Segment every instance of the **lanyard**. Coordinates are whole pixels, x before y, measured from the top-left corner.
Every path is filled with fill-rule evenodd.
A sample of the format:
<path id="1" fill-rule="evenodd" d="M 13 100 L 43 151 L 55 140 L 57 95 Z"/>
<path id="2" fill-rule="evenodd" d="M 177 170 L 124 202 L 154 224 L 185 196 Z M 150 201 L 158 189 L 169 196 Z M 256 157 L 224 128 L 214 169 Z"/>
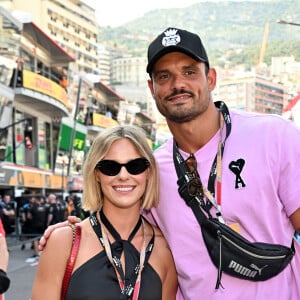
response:
<path id="1" fill-rule="evenodd" d="M 144 265 L 148 260 L 150 255 L 153 248 L 154 240 L 154 233 L 147 247 L 146 246 L 146 232 L 144 224 L 144 219 L 141 217 L 130 235 L 128 241 L 122 241 L 119 235 L 109 222 L 101 209 L 100 214 L 100 222 L 98 222 L 95 212 L 90 217 L 90 222 L 92 226 L 98 237 L 101 244 L 104 249 L 108 259 L 113 267 L 116 273 L 121 291 L 121 294 L 127 299 L 137 300 L 139 295 L 140 288 L 141 282 L 141 276 Z M 140 227 L 142 225 L 144 238 L 143 241 L 142 249 L 141 249 L 139 262 L 136 267 L 133 268 L 133 273 L 130 280 L 126 281 L 124 272 L 120 261 L 120 257 L 112 252 L 111 245 L 107 233 L 104 229 L 103 223 L 106 223 L 106 228 L 110 230 L 111 233 L 117 241 L 121 241 L 127 243 L 132 239 Z M 125 261 L 126 257 L 125 245 L 124 249 Z M 133 284 L 134 280 L 136 282 Z"/>
<path id="2" fill-rule="evenodd" d="M 192 158 L 197 162 L 193 154 L 185 161 L 182 157 L 178 149 L 176 142 L 174 140 L 173 148 L 173 152 L 175 167 L 177 162 L 181 165 L 186 165 L 185 170 L 185 176 L 188 176 L 187 180 L 191 183 L 194 179 L 198 181 L 198 189 L 196 197 L 201 206 L 209 213 L 211 206 L 215 207 L 217 211 L 217 215 L 220 221 L 224 223 L 224 221 L 221 212 L 221 201 L 222 179 L 222 157 L 224 150 L 225 146 L 225 142 L 229 135 L 231 131 L 231 121 L 228 109 L 224 102 L 219 101 L 214 103 L 218 109 L 221 113 L 220 118 L 220 134 L 217 153 L 214 160 L 211 168 L 207 187 L 204 186 L 199 175 L 196 166 L 190 177 L 190 169 L 187 162 Z M 225 123 L 226 130 L 226 135 L 224 141 L 222 141 L 222 130 Z M 209 202 L 205 203 L 203 199 L 205 195 Z"/>

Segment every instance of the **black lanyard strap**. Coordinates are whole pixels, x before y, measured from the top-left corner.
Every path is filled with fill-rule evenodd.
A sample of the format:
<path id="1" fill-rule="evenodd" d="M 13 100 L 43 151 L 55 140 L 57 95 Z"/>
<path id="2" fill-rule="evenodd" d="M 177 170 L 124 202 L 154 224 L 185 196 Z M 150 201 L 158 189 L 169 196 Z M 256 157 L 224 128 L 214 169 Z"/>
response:
<path id="1" fill-rule="evenodd" d="M 115 229 L 111 223 L 109 221 L 103 212 L 103 210 L 100 210 L 100 217 L 101 221 L 105 226 L 117 242 L 118 241 L 125 241 L 123 240 L 122 240 L 119 234 Z M 130 234 L 128 238 L 129 239 L 124 242 L 130 242 L 137 232 L 141 226 L 142 225 L 142 221 L 141 216 L 140 216 L 137 223 L 134 228 Z"/>
<path id="2" fill-rule="evenodd" d="M 215 101 L 215 105 L 220 112 L 221 112 L 224 122 L 226 131 L 226 135 L 224 140 L 222 141 L 221 146 L 221 155 L 223 156 L 224 149 L 225 147 L 225 143 L 227 139 L 231 132 L 231 119 L 228 108 L 224 102 L 220 101 Z M 209 179 L 207 188 L 211 193 L 214 197 L 215 191 L 215 182 L 217 170 L 217 153 L 216 155 L 211 168 Z"/>
<path id="3" fill-rule="evenodd" d="M 183 158 L 178 149 L 176 141 L 174 139 L 173 148 L 173 158 L 178 178 L 178 184 L 179 188 L 178 191 L 189 207 L 195 200 L 209 214 L 209 211 L 213 204 L 209 201 L 204 201 L 204 196 L 203 185 L 200 177 L 198 173 L 196 167 L 194 172 L 190 172 L 186 162 Z M 225 103 L 221 101 L 217 101 L 215 104 L 217 108 L 220 112 L 224 121 L 226 132 L 225 139 L 220 141 L 220 154 L 218 150 L 212 165 L 210 172 L 207 189 L 213 198 L 215 194 L 215 184 L 217 173 L 217 169 L 218 153 L 222 157 L 224 150 L 226 141 L 230 134 L 231 130 L 231 120 L 230 116 L 229 111 Z M 222 127 L 220 124 L 220 131 L 222 131 Z M 190 155 L 193 157 L 193 154 Z"/>

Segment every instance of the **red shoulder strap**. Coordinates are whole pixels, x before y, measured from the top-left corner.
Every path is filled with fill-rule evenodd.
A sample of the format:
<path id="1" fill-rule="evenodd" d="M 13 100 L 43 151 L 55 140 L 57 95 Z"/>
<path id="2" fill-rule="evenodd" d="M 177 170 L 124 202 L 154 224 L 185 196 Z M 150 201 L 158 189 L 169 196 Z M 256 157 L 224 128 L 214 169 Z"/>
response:
<path id="1" fill-rule="evenodd" d="M 67 290 L 71 276 L 76 259 L 80 243 L 81 233 L 81 229 L 80 225 L 77 224 L 72 226 L 73 234 L 73 242 L 71 252 L 68 260 L 67 265 L 64 276 L 62 286 L 61 296 L 61 300 L 65 300 Z"/>

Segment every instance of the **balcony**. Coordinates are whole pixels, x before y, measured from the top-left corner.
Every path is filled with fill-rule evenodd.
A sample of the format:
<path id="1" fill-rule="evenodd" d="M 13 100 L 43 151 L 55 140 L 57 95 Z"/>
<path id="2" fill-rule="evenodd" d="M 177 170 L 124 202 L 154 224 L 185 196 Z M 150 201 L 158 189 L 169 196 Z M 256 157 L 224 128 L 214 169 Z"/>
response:
<path id="1" fill-rule="evenodd" d="M 68 109 L 68 96 L 66 90 L 54 81 L 36 73 L 26 70 L 18 71 L 16 83 L 14 91 L 15 93 L 15 105 L 20 106 L 25 106 L 31 109 L 40 113 L 45 114 L 49 116 L 54 118 L 67 116 L 69 114 Z M 15 85 L 11 84 L 13 86 Z"/>

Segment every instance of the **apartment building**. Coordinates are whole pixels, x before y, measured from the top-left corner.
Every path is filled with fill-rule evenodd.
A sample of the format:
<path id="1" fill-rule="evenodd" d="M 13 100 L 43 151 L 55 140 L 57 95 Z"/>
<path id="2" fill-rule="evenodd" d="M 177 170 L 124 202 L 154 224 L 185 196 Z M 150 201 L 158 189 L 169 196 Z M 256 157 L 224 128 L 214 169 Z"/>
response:
<path id="1" fill-rule="evenodd" d="M 104 45 L 100 44 L 98 44 L 98 53 L 99 57 L 98 68 L 98 74 L 95 75 L 97 76 L 96 78 L 100 79 L 101 82 L 107 85 L 110 85 L 111 71 L 110 64 L 111 58 L 111 54 Z"/>
<path id="2" fill-rule="evenodd" d="M 274 82 L 279 82 L 288 88 L 288 92 L 291 99 L 297 94 L 300 89 L 300 62 L 297 62 L 293 56 L 287 57 L 272 57 L 272 62 L 270 68 L 270 75 Z"/>
<path id="3" fill-rule="evenodd" d="M 269 78 L 253 73 L 244 73 L 243 75 L 232 77 L 229 79 L 220 79 L 217 83 L 217 85 L 213 93 L 214 101 L 221 100 L 225 101 L 230 108 L 263 113 L 269 113 L 281 115 L 284 107 L 287 102 L 287 92 L 285 87 L 280 84 L 272 82 Z"/>
<path id="4" fill-rule="evenodd" d="M 145 57 L 124 57 L 120 58 L 116 58 L 113 60 L 111 68 L 112 68 L 112 85 L 118 86 L 119 85 L 128 85 L 133 86 L 137 88 L 142 88 L 147 86 L 147 79 L 148 77 L 146 72 L 147 58 Z"/>
<path id="5" fill-rule="evenodd" d="M 11 11 L 12 15 L 22 21 L 30 19 L 35 24 L 54 41 L 69 53 L 75 58 L 74 62 L 70 65 L 66 73 L 69 84 L 68 88 L 69 92 L 69 99 L 71 103 L 75 103 L 78 84 L 78 76 L 85 74 L 98 74 L 98 27 L 95 14 L 95 9 L 84 2 L 79 0 L 67 0 L 63 1 L 51 0 L 31 0 L 30 2 L 22 0 L 0 0 L 0 6 L 5 8 Z"/>
<path id="6" fill-rule="evenodd" d="M 31 193 L 45 193 L 61 191 L 61 187 L 66 185 L 66 179 L 54 173 L 59 137 L 61 119 L 69 115 L 68 99 L 66 89 L 59 83 L 60 71 L 64 68 L 68 68 L 69 63 L 75 59 L 61 47 L 53 41 L 32 22 L 21 23 L 0 6 L 0 34 L 1 38 L 0 65 L 0 174 L 1 178 L 0 185 L 0 193 L 8 193 L 14 197 L 24 192 Z"/>
<path id="7" fill-rule="evenodd" d="M 145 113 L 155 119 L 157 114 L 155 103 L 149 91 L 147 83 L 148 78 L 148 74 L 146 73 L 147 57 L 123 57 L 121 58 L 113 58 L 111 66 L 111 86 L 117 91 L 121 94 L 131 103 L 138 104 Z"/>

